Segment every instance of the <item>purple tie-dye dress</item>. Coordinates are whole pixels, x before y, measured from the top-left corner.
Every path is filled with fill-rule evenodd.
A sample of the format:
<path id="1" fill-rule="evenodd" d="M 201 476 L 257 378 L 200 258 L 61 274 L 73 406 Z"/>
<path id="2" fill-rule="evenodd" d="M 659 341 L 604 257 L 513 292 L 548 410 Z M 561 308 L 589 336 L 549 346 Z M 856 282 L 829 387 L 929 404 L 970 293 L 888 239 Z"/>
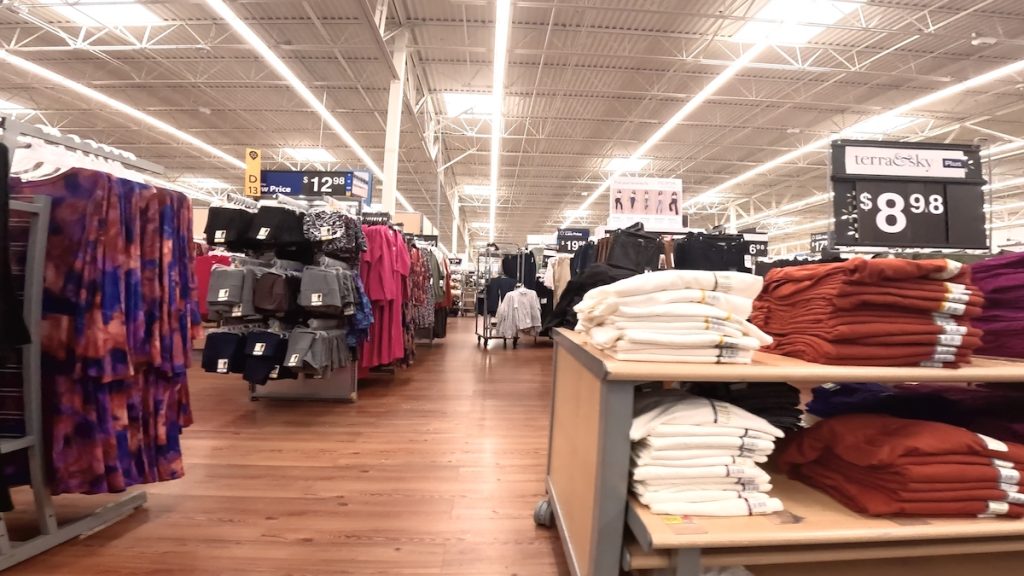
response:
<path id="1" fill-rule="evenodd" d="M 46 257 L 43 312 L 41 328 L 43 404 L 54 494 L 120 492 L 133 485 L 175 479 L 184 475 L 179 440 L 183 428 L 191 424 L 186 370 L 190 363 L 191 342 L 200 328 L 193 269 L 191 204 L 186 196 L 86 169 L 74 169 L 50 179 L 30 182 L 11 181 L 11 195 L 49 196 L 53 201 Z"/>

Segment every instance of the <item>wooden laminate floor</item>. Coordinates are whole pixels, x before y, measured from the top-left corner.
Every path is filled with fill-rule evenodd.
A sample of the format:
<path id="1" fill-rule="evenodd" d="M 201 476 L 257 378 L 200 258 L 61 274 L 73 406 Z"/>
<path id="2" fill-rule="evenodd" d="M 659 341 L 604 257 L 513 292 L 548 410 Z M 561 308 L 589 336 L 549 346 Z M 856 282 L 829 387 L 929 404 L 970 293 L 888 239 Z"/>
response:
<path id="1" fill-rule="evenodd" d="M 517 351 L 493 341 L 487 353 L 476 346 L 472 319 L 452 319 L 446 339 L 420 346 L 416 364 L 392 377 L 376 378 L 362 384 L 358 404 L 248 400 L 246 385 L 239 377 L 192 372 L 191 387 L 196 424 L 184 434 L 185 479 L 146 487 L 150 503 L 139 512 L 84 539 L 64 545 L 5 572 L 11 576 L 101 575 L 108 576 L 254 576 L 370 574 L 411 575 L 549 576 L 568 573 L 556 532 L 534 527 L 531 510 L 544 493 L 552 356 L 550 343 L 525 341 Z M 104 497 L 57 498 L 58 506 L 70 511 L 102 502 Z M 8 521 L 18 525 L 17 512 Z"/>

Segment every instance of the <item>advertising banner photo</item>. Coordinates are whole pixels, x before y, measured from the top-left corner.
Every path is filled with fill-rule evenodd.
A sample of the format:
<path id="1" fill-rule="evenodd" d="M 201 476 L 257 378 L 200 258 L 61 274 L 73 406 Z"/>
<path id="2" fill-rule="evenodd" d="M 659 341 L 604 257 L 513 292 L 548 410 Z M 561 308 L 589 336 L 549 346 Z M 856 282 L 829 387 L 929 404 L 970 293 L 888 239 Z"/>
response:
<path id="1" fill-rule="evenodd" d="M 617 179 L 611 183 L 609 198 L 610 202 L 608 229 L 624 228 L 638 222 L 643 223 L 646 230 L 657 232 L 681 232 L 684 228 L 684 215 L 681 211 L 683 183 L 681 179 L 631 177 Z"/>

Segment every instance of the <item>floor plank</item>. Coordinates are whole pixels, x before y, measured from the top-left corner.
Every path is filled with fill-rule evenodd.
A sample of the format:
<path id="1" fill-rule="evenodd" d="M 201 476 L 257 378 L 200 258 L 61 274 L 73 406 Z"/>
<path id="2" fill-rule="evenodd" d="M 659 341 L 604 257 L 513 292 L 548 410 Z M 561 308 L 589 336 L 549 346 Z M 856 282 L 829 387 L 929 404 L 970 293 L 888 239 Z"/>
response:
<path id="1" fill-rule="evenodd" d="M 551 345 L 526 339 L 517 351 L 494 342 L 486 352 L 475 345 L 472 318 L 451 321 L 448 338 L 419 346 L 416 365 L 391 377 L 375 377 L 361 384 L 358 404 L 249 400 L 241 378 L 193 372 L 191 386 L 196 423 L 183 437 L 186 475 L 182 480 L 146 486 L 150 501 L 145 509 L 86 538 L 65 545 L 7 571 L 12 576 L 47 576 L 92 574 L 146 576 L 213 575 L 224 576 L 343 575 L 348 574 L 534 576 L 569 574 L 555 532 L 534 527 L 531 509 L 543 495 L 551 374 Z M 104 502 L 106 497 L 58 497 L 57 505 L 68 518 Z M 26 532 L 25 519 L 16 512 L 7 518 L 16 532 Z"/>

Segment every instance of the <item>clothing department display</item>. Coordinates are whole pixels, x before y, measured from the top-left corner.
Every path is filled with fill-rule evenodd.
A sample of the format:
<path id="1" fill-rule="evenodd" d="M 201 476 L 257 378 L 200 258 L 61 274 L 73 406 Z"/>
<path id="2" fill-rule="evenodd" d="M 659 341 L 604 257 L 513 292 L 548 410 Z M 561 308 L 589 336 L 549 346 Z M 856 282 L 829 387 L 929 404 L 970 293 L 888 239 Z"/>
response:
<path id="1" fill-rule="evenodd" d="M 1024 445 L 1004 442 L 951 425 L 917 420 L 907 420 L 879 414 L 852 414 L 826 419 L 796 434 L 779 455 L 777 463 L 783 472 L 826 493 L 857 512 L 874 515 L 977 516 L 1024 517 L 1024 497 L 1020 493 L 1021 470 L 1024 466 Z"/>
<path id="2" fill-rule="evenodd" d="M 48 466 L 54 494 L 120 492 L 133 485 L 180 478 L 184 473 L 179 436 L 192 423 L 187 372 L 191 359 L 192 339 L 198 336 L 200 319 L 192 249 L 192 205 L 185 195 L 87 169 L 75 168 L 41 181 L 8 181 L 13 195 L 46 196 L 52 199 L 50 232 L 47 244 L 42 319 L 39 329 L 42 347 L 41 379 L 46 442 L 51 456 Z"/>
<path id="3" fill-rule="evenodd" d="M 363 231 L 367 241 L 368 250 L 362 256 L 360 271 L 367 296 L 372 304 L 373 324 L 369 331 L 369 338 L 360 349 L 360 366 L 366 369 L 410 360 L 413 353 L 414 339 L 412 335 L 410 289 L 408 282 L 411 268 L 411 260 L 408 247 L 401 233 L 386 225 L 364 226 Z M 407 354 L 407 344 L 410 349 Z"/>
<path id="4" fill-rule="evenodd" d="M 1024 358 L 1024 253 L 1011 253 L 997 256 L 972 264 L 970 268 L 973 281 L 984 296 L 984 303 L 981 314 L 972 320 L 972 326 L 983 330 L 982 343 L 976 352 L 985 355 L 1019 358 Z"/>
<path id="5" fill-rule="evenodd" d="M 981 314 L 983 301 L 965 266 L 949 260 L 858 259 L 842 263 L 811 265 L 772 270 L 765 278 L 765 287 L 756 301 L 751 321 L 776 338 L 769 351 L 817 363 L 892 366 L 956 367 L 969 362 L 973 352 L 981 344 L 980 332 L 969 327 L 970 320 Z"/>
<path id="6" fill-rule="evenodd" d="M 782 501 L 769 496 L 771 477 L 757 465 L 773 453 L 775 440 L 784 437 L 783 432 L 764 420 L 738 407 L 720 401 L 697 397 L 675 391 L 667 391 L 639 395 L 629 436 L 632 442 L 631 491 L 656 514 L 707 516 L 747 516 L 777 512 L 783 509 Z"/>
<path id="7" fill-rule="evenodd" d="M 683 238 L 675 240 L 672 258 L 674 269 L 687 270 L 727 271 L 753 272 L 750 255 L 747 251 L 746 244 L 743 237 L 738 235 L 721 235 L 698 233 L 687 233 Z"/>
<path id="8" fill-rule="evenodd" d="M 589 291 L 574 309 L 578 316 L 577 331 L 588 333 L 592 344 L 614 358 L 622 360 L 689 363 L 750 364 L 755 350 L 772 342 L 771 338 L 746 320 L 752 309 L 752 299 L 761 288 L 762 278 L 737 272 L 719 272 L 666 270 L 632 277 Z"/>
<path id="9" fill-rule="evenodd" d="M 577 317 L 574 308 L 591 289 L 637 275 L 631 270 L 616 269 L 603 264 L 595 264 L 588 267 L 585 272 L 570 280 L 550 315 L 544 319 L 544 330 L 560 327 L 564 327 L 572 329 L 577 325 Z"/>

